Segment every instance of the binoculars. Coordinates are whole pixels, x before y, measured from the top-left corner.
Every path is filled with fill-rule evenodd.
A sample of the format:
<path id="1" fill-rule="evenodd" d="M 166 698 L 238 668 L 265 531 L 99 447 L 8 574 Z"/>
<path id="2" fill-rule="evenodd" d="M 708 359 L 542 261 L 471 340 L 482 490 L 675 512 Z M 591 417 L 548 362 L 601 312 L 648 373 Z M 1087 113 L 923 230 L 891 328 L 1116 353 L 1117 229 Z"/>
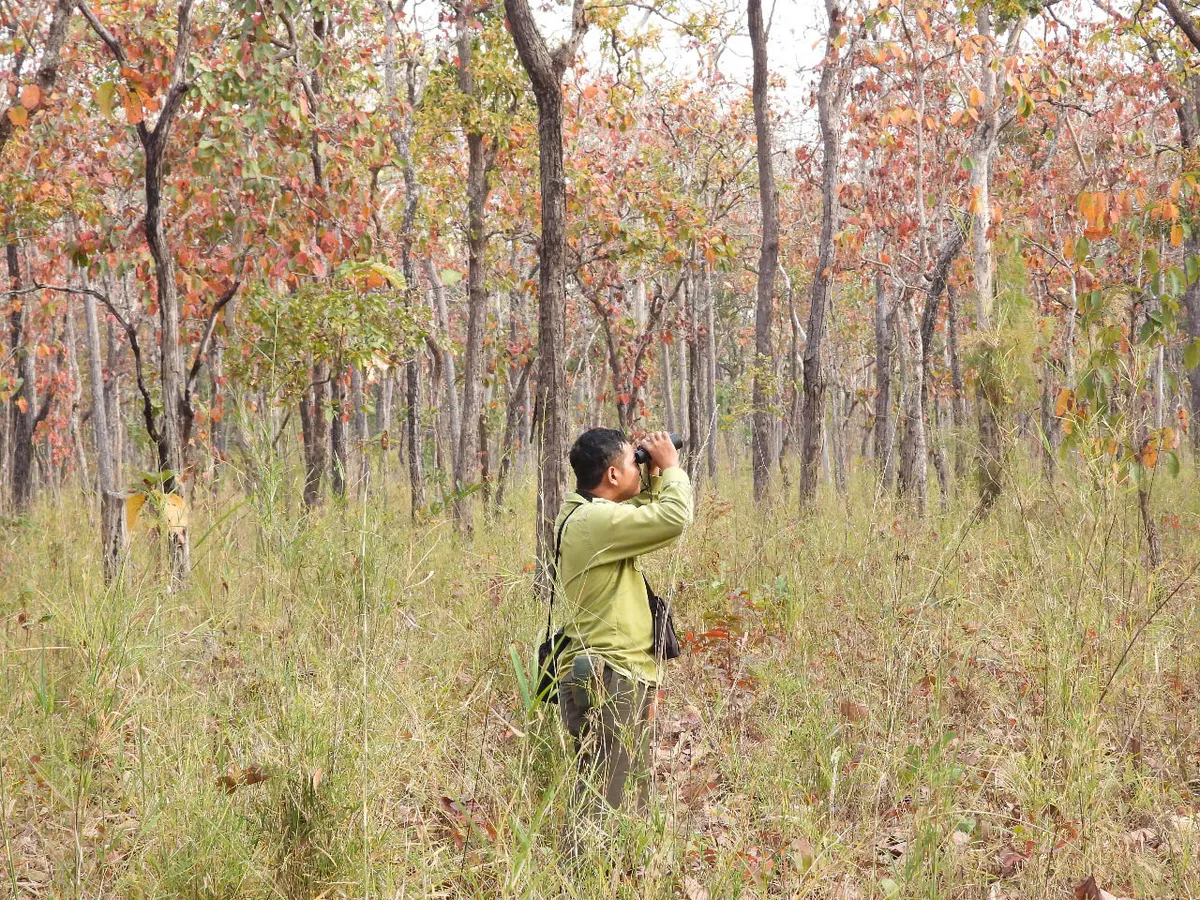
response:
<path id="1" fill-rule="evenodd" d="M 635 448 L 634 455 L 635 462 L 639 465 L 643 465 L 650 462 L 650 454 L 643 448 L 639 446 Z M 683 445 L 683 439 L 676 433 L 672 432 L 669 436 L 674 446 L 677 450 L 682 449 Z"/>

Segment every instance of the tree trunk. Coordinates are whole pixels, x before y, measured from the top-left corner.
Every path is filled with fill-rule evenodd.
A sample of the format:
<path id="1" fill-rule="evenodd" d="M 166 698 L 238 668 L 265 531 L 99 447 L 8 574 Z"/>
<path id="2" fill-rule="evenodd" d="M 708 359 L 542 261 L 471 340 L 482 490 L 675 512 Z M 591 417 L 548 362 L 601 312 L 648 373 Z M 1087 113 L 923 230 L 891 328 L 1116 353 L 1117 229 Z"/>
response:
<path id="1" fill-rule="evenodd" d="M 437 365 L 442 377 L 441 383 L 448 434 L 449 464 L 447 472 L 453 476 L 453 462 L 461 443 L 462 421 L 457 390 L 457 372 L 451 337 L 448 310 L 444 286 L 431 258 L 426 258 L 425 263 L 426 276 L 431 288 L 434 305 L 435 322 L 438 330 L 438 336 L 426 336 L 431 351 L 437 358 Z"/>
<path id="2" fill-rule="evenodd" d="M 485 215 L 489 192 L 488 173 L 496 153 L 486 150 L 483 132 L 471 129 L 465 119 L 468 156 L 467 191 L 468 212 L 467 235 L 468 261 L 468 323 L 465 349 L 462 424 L 454 467 L 456 495 L 454 515 L 461 531 L 469 535 L 473 530 L 473 504 L 468 488 L 480 482 L 480 460 L 482 448 L 479 442 L 484 373 L 484 336 L 488 307 L 486 287 L 486 257 L 488 238 Z M 475 103 L 475 76 L 472 66 L 473 39 L 465 0 L 459 0 L 457 14 L 458 87 L 471 105 Z"/>
<path id="3" fill-rule="evenodd" d="M 829 22 L 825 58 L 817 93 L 819 126 L 823 149 L 822 172 L 822 214 L 817 263 L 813 279 L 804 366 L 803 434 L 800 473 L 800 501 L 802 506 L 811 501 L 816 491 L 825 399 L 826 378 L 822 365 L 822 350 L 825 339 L 825 317 L 833 280 L 836 251 L 834 240 L 838 224 L 838 186 L 841 155 L 841 117 L 849 82 L 849 71 L 843 71 L 853 58 L 852 48 L 839 49 L 846 40 L 844 33 L 844 15 L 836 0 L 825 0 Z"/>
<path id="4" fill-rule="evenodd" d="M 907 354 L 912 373 L 905 415 L 906 430 L 902 456 L 901 485 L 913 498 L 918 516 L 924 516 L 927 508 L 927 492 L 928 470 L 926 419 L 924 407 L 925 387 L 925 355 L 922 331 L 918 324 L 913 306 L 910 292 L 906 291 L 900 305 L 906 334 L 901 340 L 907 340 L 909 350 Z"/>
<path id="5" fill-rule="evenodd" d="M 363 383 L 363 375 L 358 365 L 351 365 L 350 370 L 351 396 L 350 395 L 352 432 L 351 437 L 353 446 L 352 459 L 352 476 L 355 482 L 356 494 L 360 502 L 366 501 L 369 474 L 368 437 L 368 426 Z"/>
<path id="6" fill-rule="evenodd" d="M 990 183 L 991 163 L 999 124 L 996 82 L 991 45 L 993 37 L 990 0 L 985 0 L 977 10 L 978 33 L 986 42 L 986 49 L 980 55 L 980 83 L 985 121 L 980 124 L 981 136 L 975 143 L 970 183 L 972 198 L 972 249 L 977 311 L 977 326 L 980 332 L 978 355 L 980 359 L 977 383 L 979 454 L 979 483 L 981 503 L 986 510 L 992 506 L 1001 493 L 1003 467 L 998 416 L 1004 393 L 997 357 L 998 351 L 991 321 L 994 290 L 992 249 L 989 231 L 991 224 Z"/>
<path id="7" fill-rule="evenodd" d="M 959 318 L 956 289 L 951 285 L 947 285 L 947 343 L 952 391 L 952 423 L 955 429 L 965 429 L 967 421 L 965 385 L 961 367 L 958 336 Z M 963 451 L 961 436 L 956 436 L 954 442 L 955 474 L 960 478 L 966 474 L 966 455 Z"/>
<path id="8" fill-rule="evenodd" d="M 705 388 L 707 424 L 705 441 L 707 448 L 708 477 L 715 485 L 717 477 L 717 448 L 719 411 L 716 390 L 717 371 L 714 302 L 710 274 L 706 267 L 703 277 L 705 304 L 705 351 L 707 358 L 705 375 L 706 383 Z"/>
<path id="9" fill-rule="evenodd" d="M 664 339 L 660 344 L 661 350 L 662 384 L 664 399 L 666 427 L 669 432 L 675 432 L 678 428 L 675 403 L 671 358 L 671 343 Z"/>
<path id="10" fill-rule="evenodd" d="M 327 413 L 326 390 L 329 379 L 328 363 L 320 362 L 312 365 L 312 383 L 302 396 L 300 403 L 300 411 L 304 444 L 305 468 L 305 479 L 303 493 L 303 501 L 307 510 L 319 505 L 321 498 L 321 487 L 327 466 L 326 448 L 329 440 Z"/>
<path id="11" fill-rule="evenodd" d="M 345 395 L 343 380 L 344 370 L 340 360 L 334 362 L 330 380 L 330 438 L 331 460 L 331 488 L 335 496 L 344 501 L 346 492 L 347 456 L 344 401 Z"/>
<path id="12" fill-rule="evenodd" d="M 113 442 L 109 428 L 108 407 L 105 389 L 99 329 L 95 298 L 90 294 L 83 294 L 86 325 L 86 340 L 88 350 L 92 408 L 92 421 L 98 477 L 98 492 L 100 500 L 101 535 L 103 572 L 107 584 L 118 575 L 126 541 L 125 530 L 124 500 L 117 487 L 117 469 Z"/>
<path id="13" fill-rule="evenodd" d="M 20 386 L 10 399 L 10 443 L 11 465 L 9 479 L 12 508 L 18 514 L 27 511 L 32 502 L 34 492 L 33 473 L 33 437 L 37 412 L 36 377 L 36 343 L 30 333 L 30 310 L 33 294 L 16 298 L 12 305 L 10 316 L 10 344 L 16 356 L 18 377 L 22 380 Z M 10 241 L 5 248 L 10 288 L 14 291 L 22 290 L 23 285 L 17 245 Z"/>
<path id="14" fill-rule="evenodd" d="M 498 509 L 502 508 L 513 463 L 521 420 L 527 396 L 528 377 L 532 364 L 531 360 L 519 368 L 516 384 L 510 384 L 510 395 L 506 411 L 505 426 L 501 447 L 501 457 L 496 482 L 496 489 L 493 500 L 494 508 Z"/>
<path id="15" fill-rule="evenodd" d="M 753 79 L 752 94 L 757 144 L 756 148 L 762 235 L 758 266 L 755 323 L 755 366 L 752 391 L 752 455 L 754 500 L 763 502 L 769 494 L 773 453 L 773 426 L 766 372 L 774 369 L 774 357 L 771 335 L 774 283 L 778 264 L 779 242 L 778 195 L 774 177 L 768 91 L 769 87 L 766 36 L 761 0 L 748 0 L 748 14 L 753 60 Z"/>
<path id="16" fill-rule="evenodd" d="M 874 451 L 879 489 L 884 492 L 890 492 L 893 480 L 895 467 L 892 457 L 892 352 L 893 335 L 890 326 L 890 311 L 888 307 L 886 286 L 882 270 L 876 270 L 875 277 L 875 346 L 876 354 L 875 365 L 876 387 L 874 431 Z"/>
<path id="17" fill-rule="evenodd" d="M 567 422 L 560 400 L 564 395 L 564 367 L 560 355 L 564 340 L 566 243 L 566 187 L 563 156 L 562 74 L 570 64 L 587 28 L 583 0 L 573 0 L 572 31 L 567 41 L 551 53 L 536 25 L 528 0 L 505 0 L 511 34 L 534 91 L 538 108 L 538 122 L 541 204 L 541 238 L 540 247 L 538 367 L 534 416 L 538 461 L 537 535 L 538 585 L 542 598 L 548 602 L 552 588 L 553 522 L 563 498 L 563 463 Z"/>
<path id="18" fill-rule="evenodd" d="M 387 0 L 378 0 L 379 9 L 384 21 L 385 41 L 383 56 L 384 68 L 384 93 L 391 105 L 389 136 L 400 159 L 405 192 L 405 202 L 400 235 L 401 268 L 405 281 L 405 303 L 411 311 L 418 305 L 418 278 L 412 253 L 415 223 L 421 189 L 412 155 L 412 142 L 415 129 L 414 115 L 424 96 L 425 81 L 422 76 L 418 58 L 414 55 L 405 60 L 405 103 L 397 103 L 398 90 L 396 42 L 396 12 Z M 426 491 L 423 458 L 420 355 L 415 351 L 405 364 L 406 438 L 411 516 L 415 520 L 426 505 Z"/>
<path id="19" fill-rule="evenodd" d="M 701 351 L 698 320 L 704 301 L 704 275 L 702 274 L 698 284 L 694 283 L 692 289 L 688 292 L 687 321 L 688 381 L 689 385 L 687 410 L 688 416 L 688 440 L 687 469 L 695 487 L 699 486 L 701 472 L 701 456 L 704 437 L 703 403 L 704 399 L 704 366 L 705 356 Z"/>
<path id="20" fill-rule="evenodd" d="M 80 423 L 79 409 L 82 397 L 83 386 L 77 356 L 77 335 L 75 325 L 73 304 L 68 300 L 64 313 L 65 320 L 64 339 L 68 368 L 72 383 L 69 412 L 69 424 L 80 486 L 85 492 L 90 492 L 93 487 L 89 473 L 89 468 Z"/>
<path id="21" fill-rule="evenodd" d="M 106 341 L 107 367 L 107 379 L 104 386 L 104 397 L 106 408 L 110 443 L 113 459 L 113 490 L 118 490 L 123 481 L 123 445 L 124 437 L 120 401 L 121 386 L 120 373 L 120 344 L 116 324 L 111 318 L 107 320 Z"/>

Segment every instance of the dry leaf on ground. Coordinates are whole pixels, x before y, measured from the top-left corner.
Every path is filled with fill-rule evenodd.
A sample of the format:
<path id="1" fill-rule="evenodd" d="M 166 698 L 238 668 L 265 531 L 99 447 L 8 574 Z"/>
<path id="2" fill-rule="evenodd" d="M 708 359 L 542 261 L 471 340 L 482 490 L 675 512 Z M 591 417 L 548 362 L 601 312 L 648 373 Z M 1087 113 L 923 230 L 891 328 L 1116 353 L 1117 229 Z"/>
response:
<path id="1" fill-rule="evenodd" d="M 1128 900 L 1128 898 L 1119 898 L 1105 890 L 1099 887 L 1093 875 L 1089 875 L 1084 881 L 1075 887 L 1074 892 L 1076 900 Z"/>

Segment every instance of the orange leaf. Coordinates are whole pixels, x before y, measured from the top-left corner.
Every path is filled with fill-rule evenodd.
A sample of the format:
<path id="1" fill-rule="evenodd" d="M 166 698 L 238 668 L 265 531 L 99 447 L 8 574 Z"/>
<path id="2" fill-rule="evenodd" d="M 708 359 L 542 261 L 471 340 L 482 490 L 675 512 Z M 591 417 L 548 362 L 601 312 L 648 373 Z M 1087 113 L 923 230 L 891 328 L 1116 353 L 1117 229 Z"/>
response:
<path id="1" fill-rule="evenodd" d="M 969 206 L 969 212 L 973 215 L 980 215 L 983 211 L 983 206 L 981 192 L 981 188 L 973 188 Z"/>
<path id="2" fill-rule="evenodd" d="M 1073 392 L 1068 388 L 1062 388 L 1059 393 L 1056 401 L 1055 414 L 1057 417 L 1061 417 L 1074 407 L 1074 399 Z"/>
<path id="3" fill-rule="evenodd" d="M 1181 245 L 1183 240 L 1183 226 L 1177 223 L 1172 226 L 1170 234 L 1170 241 L 1172 246 L 1177 247 Z"/>
<path id="4" fill-rule="evenodd" d="M 33 110 L 39 105 L 42 94 L 41 89 L 36 85 L 31 84 L 23 87 L 20 93 L 20 104 L 27 110 Z"/>
<path id="5" fill-rule="evenodd" d="M 1079 195 L 1078 206 L 1080 212 L 1089 224 L 1093 222 L 1096 218 L 1095 207 L 1095 196 L 1093 193 L 1084 191 Z"/>
<path id="6" fill-rule="evenodd" d="M 28 120 L 28 112 L 23 106 L 15 105 L 8 109 L 7 116 L 15 127 L 25 127 Z"/>
<path id="7" fill-rule="evenodd" d="M 24 397 L 20 397 L 15 402 L 15 404 L 23 416 L 28 410 L 28 400 Z"/>
<path id="8" fill-rule="evenodd" d="M 141 100 L 139 94 L 135 91 L 129 91 L 126 96 L 124 108 L 125 108 L 127 124 L 132 125 L 136 125 L 142 122 L 144 118 L 144 112 Z"/>
<path id="9" fill-rule="evenodd" d="M 1155 468 L 1157 462 L 1158 450 L 1155 445 L 1151 444 L 1143 449 L 1141 460 L 1144 466 L 1151 469 Z"/>
<path id="10" fill-rule="evenodd" d="M 980 107 L 984 104 L 984 95 L 980 88 L 974 86 L 969 93 L 969 99 L 971 106 Z"/>

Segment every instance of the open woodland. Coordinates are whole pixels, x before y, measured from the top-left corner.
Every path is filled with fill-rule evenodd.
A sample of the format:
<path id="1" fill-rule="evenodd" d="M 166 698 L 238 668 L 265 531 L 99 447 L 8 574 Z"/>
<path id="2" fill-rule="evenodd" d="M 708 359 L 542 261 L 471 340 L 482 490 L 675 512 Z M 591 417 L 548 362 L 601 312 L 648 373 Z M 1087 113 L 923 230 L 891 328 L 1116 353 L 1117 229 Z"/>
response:
<path id="1" fill-rule="evenodd" d="M 1200 898 L 1200 490 L 1200 25 L 1193 0 L 838 0 L 763 7 L 761 0 L 582 0 L 534 7 L 521 0 L 0 0 L 0 313 L 0 897 L 233 897 L 1077 898 Z M 553 519 L 568 485 L 567 447 L 593 425 L 679 431 L 696 491 L 695 524 L 648 565 L 687 639 L 685 656 L 669 665 L 656 720 L 652 811 L 580 842 L 565 809 L 574 774 L 558 712 L 530 695 L 548 593 Z"/>

